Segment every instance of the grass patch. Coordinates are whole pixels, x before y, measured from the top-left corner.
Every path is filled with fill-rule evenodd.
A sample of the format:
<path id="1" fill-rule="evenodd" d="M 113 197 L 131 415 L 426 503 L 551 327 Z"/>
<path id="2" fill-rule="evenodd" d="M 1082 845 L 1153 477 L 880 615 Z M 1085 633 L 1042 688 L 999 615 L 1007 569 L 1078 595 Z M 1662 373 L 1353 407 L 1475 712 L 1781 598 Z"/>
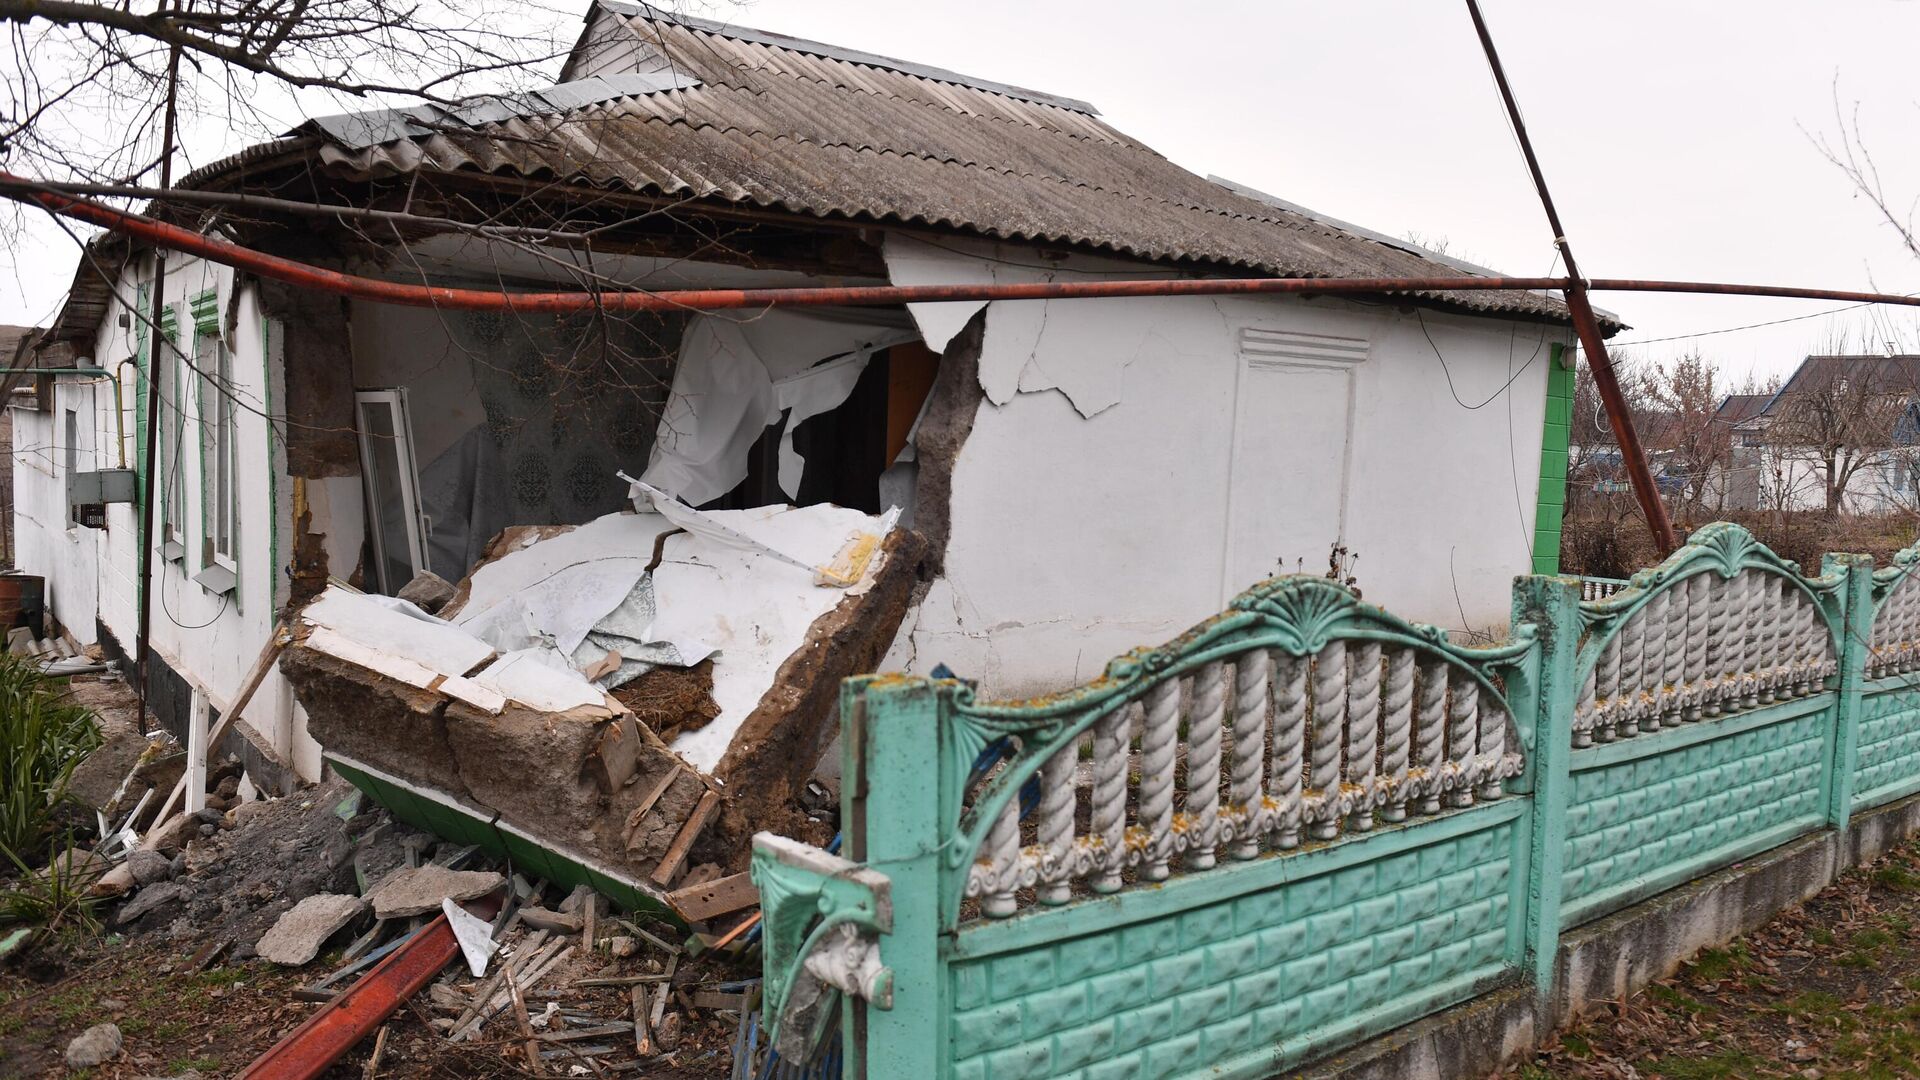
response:
<path id="1" fill-rule="evenodd" d="M 1698 980 L 1704 982 L 1720 982 L 1743 968 L 1751 957 L 1744 945 L 1736 943 L 1724 949 L 1709 948 L 1701 951 L 1692 962 L 1691 974 Z"/>
<path id="2" fill-rule="evenodd" d="M 1654 1064 L 1641 1064 L 1642 1069 L 1670 1080 L 1721 1080 L 1725 1078 L 1748 1078 L 1757 1075 L 1766 1062 L 1757 1056 L 1742 1050 L 1731 1049 L 1703 1057 L 1669 1057 Z"/>
<path id="3" fill-rule="evenodd" d="M 1677 988 L 1664 984 L 1655 984 L 1648 987 L 1645 992 L 1648 997 L 1666 1008 L 1692 1015 L 1706 1015 L 1715 1011 L 1714 1007 L 1697 999 Z"/>

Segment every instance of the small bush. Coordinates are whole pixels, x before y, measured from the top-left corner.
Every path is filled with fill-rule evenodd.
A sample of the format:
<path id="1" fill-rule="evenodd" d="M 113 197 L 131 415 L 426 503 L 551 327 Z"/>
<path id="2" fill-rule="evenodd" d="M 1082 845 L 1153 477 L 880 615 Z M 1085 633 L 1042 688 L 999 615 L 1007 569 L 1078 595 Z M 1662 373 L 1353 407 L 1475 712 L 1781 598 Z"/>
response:
<path id="1" fill-rule="evenodd" d="M 53 831 L 53 809 L 67 797 L 67 785 L 78 762 L 100 745 L 102 737 L 92 712 L 63 700 L 62 685 L 15 657 L 0 656 L 0 849 L 18 856 L 41 850 Z"/>

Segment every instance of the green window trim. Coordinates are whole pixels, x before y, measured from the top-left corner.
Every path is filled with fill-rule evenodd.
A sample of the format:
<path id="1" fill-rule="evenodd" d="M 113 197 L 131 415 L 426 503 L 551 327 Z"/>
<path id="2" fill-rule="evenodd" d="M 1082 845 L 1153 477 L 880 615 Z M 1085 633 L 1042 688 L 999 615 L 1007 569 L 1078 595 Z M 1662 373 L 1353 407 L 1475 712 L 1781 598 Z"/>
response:
<path id="1" fill-rule="evenodd" d="M 165 304 L 161 310 L 159 326 L 163 338 L 171 344 L 172 355 L 161 358 L 170 367 L 159 369 L 164 373 L 171 371 L 174 376 L 161 382 L 162 401 L 160 421 L 173 425 L 171 463 L 168 448 L 169 440 L 164 429 L 160 440 L 157 485 L 159 492 L 158 520 L 163 554 L 166 561 L 183 561 L 187 538 L 177 519 L 179 508 L 174 506 L 175 494 L 168 469 L 179 470 L 185 431 L 184 365 L 178 353 L 183 349 L 181 330 L 181 304 Z M 184 498 L 184 477 L 180 476 L 179 498 Z M 179 550 L 169 552 L 165 546 L 170 543 L 178 543 Z M 178 542 L 170 539 L 176 531 L 180 536 Z"/>
<path id="2" fill-rule="evenodd" d="M 1575 383 L 1572 355 L 1562 343 L 1551 345 L 1543 420 L 1543 429 L 1531 573 L 1551 575 L 1559 573 L 1569 454 L 1570 422 Z"/>
<path id="3" fill-rule="evenodd" d="M 206 335 L 216 332 L 218 328 L 219 300 L 217 289 L 207 289 L 190 297 L 188 302 L 197 335 Z"/>

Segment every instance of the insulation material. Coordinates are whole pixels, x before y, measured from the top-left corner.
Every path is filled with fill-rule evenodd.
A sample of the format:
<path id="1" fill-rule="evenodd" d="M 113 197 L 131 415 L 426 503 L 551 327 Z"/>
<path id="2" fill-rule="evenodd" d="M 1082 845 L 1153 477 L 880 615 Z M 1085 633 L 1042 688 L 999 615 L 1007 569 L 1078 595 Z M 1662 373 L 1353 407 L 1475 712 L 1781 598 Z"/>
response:
<path id="1" fill-rule="evenodd" d="M 748 321 L 722 314 L 694 318 L 684 335 L 671 391 L 643 480 L 696 506 L 728 493 L 747 476 L 750 450 L 767 428 L 792 409 L 780 446 L 780 484 L 790 497 L 796 497 L 805 462 L 793 447 L 791 431 L 805 418 L 831 410 L 846 400 L 872 352 L 919 337 L 908 325 L 888 325 L 878 313 L 860 322 L 810 312 L 769 311 Z"/>
<path id="2" fill-rule="evenodd" d="M 532 648 L 505 654 L 473 678 L 473 682 L 529 707 L 546 712 L 561 712 L 584 706 L 606 706 L 606 695 L 571 667 L 567 659 L 549 649 Z"/>
<path id="3" fill-rule="evenodd" d="M 412 614 L 404 613 L 385 597 L 379 599 L 331 586 L 302 612 L 307 623 L 332 629 L 340 636 L 368 648 L 442 674 L 462 675 L 493 656 L 496 651 L 484 641 L 414 608 Z"/>

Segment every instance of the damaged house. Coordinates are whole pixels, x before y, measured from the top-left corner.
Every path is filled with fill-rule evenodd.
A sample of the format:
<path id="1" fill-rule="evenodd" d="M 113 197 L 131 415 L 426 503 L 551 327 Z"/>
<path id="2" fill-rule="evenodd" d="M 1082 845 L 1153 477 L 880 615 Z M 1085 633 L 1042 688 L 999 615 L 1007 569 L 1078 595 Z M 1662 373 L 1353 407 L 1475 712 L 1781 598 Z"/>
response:
<path id="1" fill-rule="evenodd" d="M 839 680 L 860 671 L 949 667 L 998 697 L 1043 692 L 1086 679 L 1099 659 L 1174 634 L 1274 572 L 1321 568 L 1345 544 L 1368 598 L 1441 625 L 1504 626 L 1512 577 L 1529 569 L 1537 512 L 1559 519 L 1567 415 L 1548 368 L 1572 334 L 1560 303 L 1532 293 L 1010 301 L 663 314 L 462 312 L 381 305 L 259 280 L 107 238 L 93 244 L 50 339 L 99 372 L 57 377 L 50 410 L 16 410 L 16 442 L 66 451 L 15 457 L 22 567 L 47 578 L 49 612 L 75 637 L 122 656 L 138 649 L 142 594 L 150 604 L 153 703 L 181 730 L 227 712 L 255 659 L 282 626 L 290 642 L 234 727 L 254 771 L 312 779 L 330 764 L 442 833 L 501 843 L 554 880 L 587 878 L 641 902 L 701 861 L 739 870 L 753 829 L 811 829 L 794 800 L 836 733 Z M 1188 173 L 1109 125 L 1086 103 L 836 47 L 598 0 L 556 86 L 462 104 L 324 117 L 192 174 L 184 190 L 260 197 L 244 208 L 181 197 L 150 212 L 250 247 L 391 281 L 518 291 L 1054 281 L 1178 276 L 1387 277 L 1479 271 L 1251 191 Z M 155 535 L 142 551 L 139 502 L 114 501 L 98 473 L 153 477 Z M 268 199 L 365 209 L 365 216 L 302 214 Z M 1505 389 L 1512 409 L 1459 408 Z M 159 280 L 160 348 L 148 324 Z"/>

